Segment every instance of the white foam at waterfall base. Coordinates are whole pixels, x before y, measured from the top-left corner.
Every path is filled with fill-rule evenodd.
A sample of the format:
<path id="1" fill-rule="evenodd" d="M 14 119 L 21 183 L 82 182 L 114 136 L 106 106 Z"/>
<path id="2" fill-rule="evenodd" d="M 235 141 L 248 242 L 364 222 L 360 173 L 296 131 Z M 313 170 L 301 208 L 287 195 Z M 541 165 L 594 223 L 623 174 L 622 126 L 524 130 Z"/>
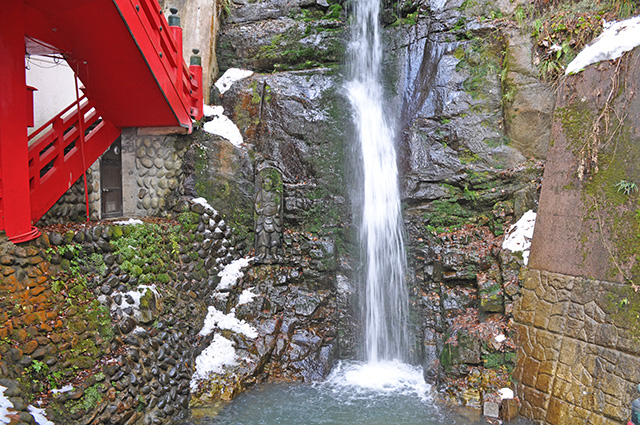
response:
<path id="1" fill-rule="evenodd" d="M 424 381 L 422 368 L 403 363 L 397 360 L 385 361 L 363 363 L 349 362 L 340 362 L 336 365 L 327 379 L 326 384 L 338 390 L 348 389 L 355 392 L 368 393 L 404 394 L 417 396 L 425 401 L 431 399 L 431 386 Z"/>
<path id="2" fill-rule="evenodd" d="M 534 230 L 536 218 L 536 213 L 531 210 L 529 210 L 508 230 L 502 246 L 503 249 L 507 249 L 513 252 L 522 252 L 524 265 L 528 264 L 529 251 Z"/>

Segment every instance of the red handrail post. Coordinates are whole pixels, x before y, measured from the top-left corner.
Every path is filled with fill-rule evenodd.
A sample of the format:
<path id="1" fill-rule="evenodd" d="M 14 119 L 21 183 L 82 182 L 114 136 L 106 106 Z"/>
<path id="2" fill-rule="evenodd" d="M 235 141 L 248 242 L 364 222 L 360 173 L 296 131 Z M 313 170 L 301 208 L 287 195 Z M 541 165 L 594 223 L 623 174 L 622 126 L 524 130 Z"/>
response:
<path id="1" fill-rule="evenodd" d="M 193 54 L 190 58 L 190 67 L 189 65 L 191 87 L 190 114 L 194 120 L 198 120 L 202 119 L 203 115 L 203 71 L 201 63 L 201 58 L 198 54 L 200 49 L 192 49 Z"/>
<path id="2" fill-rule="evenodd" d="M 27 129 L 27 110 L 25 66 L 24 15 L 22 0 L 11 0 L 3 9 L 3 22 L 0 26 L 0 84 L 0 154 L 0 228 L 4 229 L 9 239 L 16 243 L 28 241 L 40 235 L 39 231 L 31 225 L 28 156 Z"/>
<path id="3" fill-rule="evenodd" d="M 175 42 L 176 50 L 176 61 L 177 65 L 176 69 L 175 82 L 176 89 L 178 93 L 182 93 L 183 77 L 183 31 L 180 25 L 180 18 L 177 14 L 179 10 L 173 6 L 170 10 L 171 14 L 168 18 L 168 22 L 171 33 Z"/>

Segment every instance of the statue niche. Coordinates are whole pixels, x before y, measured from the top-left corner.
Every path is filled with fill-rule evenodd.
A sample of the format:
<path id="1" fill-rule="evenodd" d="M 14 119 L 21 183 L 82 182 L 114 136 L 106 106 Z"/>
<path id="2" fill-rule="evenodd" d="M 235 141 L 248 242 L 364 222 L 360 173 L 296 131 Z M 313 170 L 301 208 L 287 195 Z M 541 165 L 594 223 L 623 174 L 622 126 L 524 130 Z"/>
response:
<path id="1" fill-rule="evenodd" d="M 254 204 L 255 214 L 255 255 L 257 263 L 261 263 L 272 264 L 281 261 L 283 213 L 283 186 L 281 174 L 276 168 L 268 167 L 260 170 L 257 175 L 256 184 L 257 191 Z"/>

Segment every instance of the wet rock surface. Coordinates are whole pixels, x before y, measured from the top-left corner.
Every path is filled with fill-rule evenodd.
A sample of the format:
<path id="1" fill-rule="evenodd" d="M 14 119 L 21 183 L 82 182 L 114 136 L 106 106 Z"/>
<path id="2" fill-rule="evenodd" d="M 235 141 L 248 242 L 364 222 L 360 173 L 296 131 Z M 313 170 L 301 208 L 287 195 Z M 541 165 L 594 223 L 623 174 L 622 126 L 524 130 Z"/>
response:
<path id="1" fill-rule="evenodd" d="M 252 337 L 238 332 L 220 332 L 235 343 L 236 355 L 240 360 L 237 364 L 224 367 L 223 371 L 211 374 L 208 379 L 199 382 L 193 401 L 196 405 L 222 400 L 228 400 L 255 383 L 267 380 L 293 380 L 310 382 L 326 378 L 339 351 L 338 328 L 340 316 L 336 300 L 335 278 L 333 269 L 311 273 L 315 268 L 305 264 L 308 250 L 328 242 L 322 241 L 318 242 L 290 234 L 290 242 L 287 246 L 284 264 L 261 265 L 255 264 L 246 270 L 245 274 L 234 286 L 215 295 L 214 307 L 225 314 L 230 314 L 252 326 L 258 334 Z M 335 261 L 335 252 L 331 252 L 328 261 Z M 253 294 L 247 302 L 246 297 L 248 293 Z M 207 341 L 217 337 L 212 335 Z"/>
<path id="2" fill-rule="evenodd" d="M 229 15 L 222 26 L 219 36 L 217 51 L 220 70 L 224 71 L 233 67 L 249 69 L 260 72 L 282 71 L 294 69 L 308 69 L 331 65 L 338 65 L 343 58 L 345 39 L 345 15 L 340 2 L 317 0 L 297 0 L 293 2 L 285 2 L 281 0 L 271 0 L 264 2 L 232 2 L 229 9 Z"/>
<path id="3" fill-rule="evenodd" d="M 437 384 L 444 398 L 458 404 L 477 407 L 501 401 L 496 392 L 501 386 L 509 386 L 508 376 L 515 364 L 515 334 L 512 323 L 514 301 L 519 297 L 519 271 L 523 265 L 522 258 L 502 249 L 504 232 L 529 209 L 536 209 L 543 166 L 533 158 L 544 158 L 548 132 L 547 114 L 552 109 L 549 99 L 538 98 L 509 107 L 516 90 L 527 91 L 520 75 L 530 77 L 533 91 L 544 93 L 544 85 L 534 78 L 530 53 L 516 41 L 520 34 L 503 21 L 490 18 L 495 13 L 513 13 L 513 3 L 461 2 L 430 2 L 430 12 L 415 24 L 386 30 L 388 55 L 386 65 L 392 103 L 401 119 L 401 134 L 398 146 L 405 223 L 408 240 L 409 280 L 412 287 L 412 303 L 421 315 L 415 323 L 415 333 L 419 342 L 415 355 L 422 360 L 426 379 Z M 545 122 L 536 134 L 541 138 L 536 141 L 525 139 L 531 132 L 514 115 L 529 115 L 529 109 Z"/>

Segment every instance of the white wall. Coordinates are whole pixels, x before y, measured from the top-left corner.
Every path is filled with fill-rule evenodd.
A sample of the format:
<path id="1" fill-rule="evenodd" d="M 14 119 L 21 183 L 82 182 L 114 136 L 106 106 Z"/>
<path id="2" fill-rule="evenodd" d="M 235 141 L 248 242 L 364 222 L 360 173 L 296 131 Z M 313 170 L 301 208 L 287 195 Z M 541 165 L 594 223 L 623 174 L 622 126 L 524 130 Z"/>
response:
<path id="1" fill-rule="evenodd" d="M 34 116 L 35 126 L 29 129 L 30 132 L 38 128 L 56 115 L 76 100 L 76 96 L 74 78 L 74 73 L 65 61 L 61 59 L 57 63 L 51 57 L 37 56 L 33 55 L 26 60 L 26 79 L 27 85 L 34 87 L 38 89 L 34 94 Z"/>

